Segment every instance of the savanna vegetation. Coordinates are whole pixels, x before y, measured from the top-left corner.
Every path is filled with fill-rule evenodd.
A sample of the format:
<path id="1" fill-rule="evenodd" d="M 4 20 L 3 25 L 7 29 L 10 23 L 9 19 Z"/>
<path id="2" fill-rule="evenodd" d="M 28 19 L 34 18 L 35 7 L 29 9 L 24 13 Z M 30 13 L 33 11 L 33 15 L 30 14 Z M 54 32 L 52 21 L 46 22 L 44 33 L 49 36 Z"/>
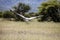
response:
<path id="1" fill-rule="evenodd" d="M 44 16 L 41 18 L 41 21 L 47 21 L 48 19 L 48 21 L 52 20 L 52 21 L 56 22 L 60 22 L 60 11 L 59 13 L 60 9 L 60 1 L 54 0 L 49 0 L 46 2 L 42 3 L 40 7 L 38 8 L 39 10 L 39 14 Z M 49 19 L 50 19 L 50 20 L 49 20 Z"/>
<path id="2" fill-rule="evenodd" d="M 20 3 L 16 6 L 11 7 L 13 8 L 13 12 L 12 9 L 10 10 L 0 12 L 0 40 L 60 40 L 60 23 L 53 23 L 56 22 L 60 22 L 60 2 L 58 1 L 57 3 L 57 0 L 49 0 L 47 1 L 42 3 L 38 8 L 39 9 L 37 13 L 33 12 L 29 12 L 31 8 L 30 6 L 23 3 Z M 33 20 L 29 22 L 24 22 L 23 18 L 17 15 L 16 14 L 16 13 L 24 15 L 24 16 L 29 18 L 32 17 L 37 16 L 41 16 L 42 14 L 42 17 L 38 17 L 38 18 Z M 41 21 L 55 21 L 53 22 L 40 22 Z M 13 21 L 6 21 L 9 20 L 11 20 L 13 17 Z M 38 20 L 39 22 L 36 21 Z M 4 19 L 8 19 L 6 20 Z M 2 19 L 3 19 L 3 20 L 2 21 Z M 15 22 L 16 21 L 18 22 Z M 22 21 L 23 21 L 23 22 L 22 23 Z"/>
<path id="3" fill-rule="evenodd" d="M 40 15 L 44 15 L 42 17 L 38 18 L 38 21 L 49 21 L 60 22 L 60 2 L 56 0 L 49 0 L 47 1 L 42 3 L 38 8 L 39 9 L 37 13 L 31 12 L 29 14 L 29 12 L 31 8 L 30 6 L 23 3 L 19 3 L 17 4 L 19 5 L 15 6 L 12 7 L 13 11 L 12 10 L 8 10 L 3 12 L 0 12 L 0 17 L 7 18 L 12 18 L 16 20 L 17 21 L 23 21 L 23 18 L 17 15 L 16 14 L 16 13 L 24 15 L 24 16 L 29 18 L 30 17 L 39 16 Z"/>

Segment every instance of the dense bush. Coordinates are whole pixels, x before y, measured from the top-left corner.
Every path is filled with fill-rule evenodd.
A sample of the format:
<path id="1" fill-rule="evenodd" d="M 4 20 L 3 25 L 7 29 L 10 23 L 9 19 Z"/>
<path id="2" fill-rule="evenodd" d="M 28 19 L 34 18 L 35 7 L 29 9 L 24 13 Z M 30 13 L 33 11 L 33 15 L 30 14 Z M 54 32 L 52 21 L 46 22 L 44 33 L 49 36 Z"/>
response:
<path id="1" fill-rule="evenodd" d="M 39 8 L 39 11 L 40 15 L 43 15 L 43 17 L 41 17 L 41 21 L 48 21 L 49 17 L 50 17 L 52 21 L 56 22 L 60 22 L 60 16 L 58 16 L 60 13 L 59 14 L 58 10 L 60 7 L 60 5 L 58 1 L 56 0 L 52 0 L 54 1 L 48 1 L 44 3 L 43 2 Z M 59 9 L 59 11 L 60 11 L 60 10 Z"/>
<path id="2" fill-rule="evenodd" d="M 1 11 L 0 14 L 0 18 L 1 18 L 3 13 Z"/>
<path id="3" fill-rule="evenodd" d="M 15 16 L 11 13 L 13 12 L 7 11 L 6 10 L 3 14 L 3 18 L 13 18 Z"/>
<path id="4" fill-rule="evenodd" d="M 32 17 L 28 14 L 30 13 L 24 15 L 24 16 L 29 18 Z"/>

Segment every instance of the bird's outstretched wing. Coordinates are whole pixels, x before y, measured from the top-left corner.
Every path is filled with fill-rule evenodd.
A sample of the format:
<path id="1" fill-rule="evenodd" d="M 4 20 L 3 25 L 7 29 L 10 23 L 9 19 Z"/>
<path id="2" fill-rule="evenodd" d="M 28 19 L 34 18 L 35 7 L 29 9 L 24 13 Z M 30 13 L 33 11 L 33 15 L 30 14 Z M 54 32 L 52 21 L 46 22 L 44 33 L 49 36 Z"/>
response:
<path id="1" fill-rule="evenodd" d="M 23 16 L 23 15 L 16 13 L 18 15 L 23 18 L 27 18 Z"/>
<path id="2" fill-rule="evenodd" d="M 42 17 L 44 15 L 38 15 L 40 16 L 31 17 L 28 19 L 33 19 Z"/>
<path id="3" fill-rule="evenodd" d="M 32 20 L 30 19 L 34 19 L 38 17 L 31 17 L 29 18 L 28 19 Z"/>

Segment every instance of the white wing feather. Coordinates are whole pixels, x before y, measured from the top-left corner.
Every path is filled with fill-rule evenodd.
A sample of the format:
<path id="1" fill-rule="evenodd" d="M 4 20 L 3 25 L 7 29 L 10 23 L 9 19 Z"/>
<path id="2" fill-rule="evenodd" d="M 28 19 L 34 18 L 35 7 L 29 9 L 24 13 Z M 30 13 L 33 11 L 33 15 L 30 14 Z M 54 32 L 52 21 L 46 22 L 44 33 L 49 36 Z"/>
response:
<path id="1" fill-rule="evenodd" d="M 18 15 L 23 18 L 27 18 L 23 16 L 23 15 L 16 13 Z"/>

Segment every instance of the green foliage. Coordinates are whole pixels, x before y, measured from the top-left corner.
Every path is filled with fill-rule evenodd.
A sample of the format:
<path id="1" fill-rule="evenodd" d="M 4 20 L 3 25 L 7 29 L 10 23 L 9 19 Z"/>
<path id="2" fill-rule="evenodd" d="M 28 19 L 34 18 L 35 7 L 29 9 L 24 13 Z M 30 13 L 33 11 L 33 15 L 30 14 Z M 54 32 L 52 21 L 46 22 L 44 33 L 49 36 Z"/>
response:
<path id="1" fill-rule="evenodd" d="M 13 18 L 13 16 L 12 12 L 8 11 L 4 11 L 3 16 L 3 18 Z"/>
<path id="2" fill-rule="evenodd" d="M 30 18 L 31 16 L 32 15 L 26 14 L 23 16 Z"/>
<path id="3" fill-rule="evenodd" d="M 60 21 L 60 17 L 58 17 L 59 13 L 58 12 L 58 8 L 60 11 L 60 2 L 56 0 L 49 0 L 46 2 L 42 3 L 40 7 L 39 8 L 39 14 L 45 15 L 42 17 L 42 20 L 47 20 L 48 17 L 51 17 L 53 21 Z"/>
<path id="4" fill-rule="evenodd" d="M 0 14 L 0 18 L 1 18 L 3 13 L 1 11 Z"/>
<path id="5" fill-rule="evenodd" d="M 57 0 L 49 0 L 47 2 L 43 2 L 40 7 L 37 8 L 39 9 L 39 13 L 44 12 L 45 11 L 46 12 L 49 7 L 54 7 L 54 6 L 57 6 L 60 7 L 60 2 L 57 1 Z M 45 10 L 44 9 L 45 9 Z M 43 10 L 44 10 L 44 11 Z"/>
<path id="6" fill-rule="evenodd" d="M 18 5 L 13 7 L 15 10 L 14 9 L 15 12 L 24 14 L 24 13 L 29 11 L 30 10 L 30 6 L 23 3 L 19 3 Z"/>
<path id="7" fill-rule="evenodd" d="M 34 18 L 35 14 L 34 12 L 30 12 L 29 14 L 32 18 L 33 16 Z"/>

